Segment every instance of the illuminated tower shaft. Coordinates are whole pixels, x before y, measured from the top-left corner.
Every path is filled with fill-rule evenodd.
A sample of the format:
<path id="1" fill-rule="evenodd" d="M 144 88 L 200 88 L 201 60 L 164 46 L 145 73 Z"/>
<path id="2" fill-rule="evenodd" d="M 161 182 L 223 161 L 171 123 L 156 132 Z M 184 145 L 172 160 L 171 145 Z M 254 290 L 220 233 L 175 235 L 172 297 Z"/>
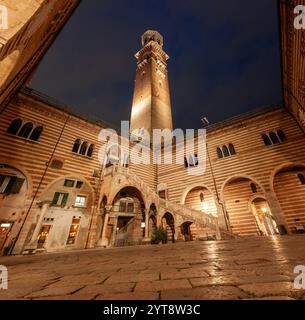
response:
<path id="1" fill-rule="evenodd" d="M 137 60 L 137 66 L 134 93 L 132 107 L 130 128 L 132 133 L 136 134 L 142 129 L 146 129 L 152 137 L 152 129 L 173 129 L 168 77 L 167 64 L 169 57 L 163 50 L 163 38 L 157 31 L 147 30 L 142 36 L 142 48 L 135 56 Z"/>

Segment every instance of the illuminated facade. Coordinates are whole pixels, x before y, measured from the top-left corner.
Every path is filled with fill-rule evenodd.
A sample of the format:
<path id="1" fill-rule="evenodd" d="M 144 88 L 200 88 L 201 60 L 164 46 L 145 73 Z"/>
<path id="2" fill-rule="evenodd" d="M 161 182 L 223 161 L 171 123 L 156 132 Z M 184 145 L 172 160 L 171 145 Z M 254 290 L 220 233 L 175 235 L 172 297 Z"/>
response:
<path id="1" fill-rule="evenodd" d="M 112 150 L 106 148 L 102 156 L 99 152 L 104 144 L 98 138 L 100 131 L 106 127 L 103 122 L 81 116 L 71 111 L 53 99 L 26 87 L 19 89 L 20 81 L 17 65 L 10 66 L 5 62 L 7 74 L 2 82 L 4 100 L 1 108 L 0 137 L 0 251 L 4 254 L 27 252 L 51 251 L 150 243 L 156 228 L 162 226 L 169 242 L 229 238 L 243 236 L 267 236 L 277 234 L 300 233 L 305 231 L 304 195 L 305 187 L 305 156 L 303 150 L 305 143 L 304 130 L 287 108 L 280 106 L 265 107 L 207 127 L 207 149 L 208 159 L 205 171 L 198 175 L 191 175 L 190 172 L 197 169 L 196 154 L 185 154 L 184 164 L 132 164 L 126 149 L 120 145 L 120 152 L 112 154 Z M 173 129 L 167 63 L 169 58 L 163 50 L 163 38 L 158 31 L 149 30 L 142 35 L 142 48 L 136 55 L 137 62 L 135 88 L 131 114 L 131 129 L 136 135 L 145 128 L 151 134 L 153 129 Z M 112 158 L 113 165 L 101 164 L 100 158 Z M 5 85 L 7 79 L 12 79 L 19 85 L 9 86 Z M 4 55 L 7 43 L 3 43 L 0 58 Z M 41 20 L 47 27 L 50 21 L 41 16 Z M 33 57 L 30 47 L 25 54 Z M 1 69 L 4 65 L 5 57 L 0 63 Z M 9 49 L 14 52 L 14 44 Z"/>

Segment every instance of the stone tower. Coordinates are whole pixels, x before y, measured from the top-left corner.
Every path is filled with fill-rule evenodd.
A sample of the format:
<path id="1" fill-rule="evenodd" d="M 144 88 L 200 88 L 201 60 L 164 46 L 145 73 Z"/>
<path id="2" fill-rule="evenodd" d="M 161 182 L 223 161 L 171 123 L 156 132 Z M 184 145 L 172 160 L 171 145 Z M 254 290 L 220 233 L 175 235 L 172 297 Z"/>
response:
<path id="1" fill-rule="evenodd" d="M 153 129 L 173 129 L 170 97 L 167 64 L 169 57 L 163 50 L 163 37 L 159 32 L 152 30 L 147 30 L 142 36 L 142 47 L 140 51 L 136 53 L 137 64 L 135 84 L 131 116 L 130 131 L 136 135 L 143 128 L 147 130 L 151 135 Z"/>

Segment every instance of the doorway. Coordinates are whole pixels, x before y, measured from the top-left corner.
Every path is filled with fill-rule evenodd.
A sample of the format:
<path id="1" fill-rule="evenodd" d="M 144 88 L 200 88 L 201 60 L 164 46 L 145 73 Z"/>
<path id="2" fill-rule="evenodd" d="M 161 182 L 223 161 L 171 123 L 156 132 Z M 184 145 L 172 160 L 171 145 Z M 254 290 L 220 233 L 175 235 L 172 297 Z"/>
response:
<path id="1" fill-rule="evenodd" d="M 192 241 L 194 240 L 192 234 L 191 228 L 192 222 L 186 222 L 181 225 L 181 232 L 184 237 L 184 240 L 187 241 Z"/>
<path id="2" fill-rule="evenodd" d="M 43 249 L 49 234 L 50 233 L 51 225 L 43 225 L 41 228 L 38 238 L 37 248 L 39 249 Z"/>
<path id="3" fill-rule="evenodd" d="M 265 199 L 261 198 L 257 198 L 251 203 L 253 213 L 255 218 L 258 230 L 259 235 L 266 236 L 276 235 L 280 233 L 278 229 L 277 224 L 273 216 L 267 201 Z"/>
<path id="4" fill-rule="evenodd" d="M 10 231 L 13 223 L 7 222 L 0 222 L 0 252 L 1 252 L 4 246 Z"/>

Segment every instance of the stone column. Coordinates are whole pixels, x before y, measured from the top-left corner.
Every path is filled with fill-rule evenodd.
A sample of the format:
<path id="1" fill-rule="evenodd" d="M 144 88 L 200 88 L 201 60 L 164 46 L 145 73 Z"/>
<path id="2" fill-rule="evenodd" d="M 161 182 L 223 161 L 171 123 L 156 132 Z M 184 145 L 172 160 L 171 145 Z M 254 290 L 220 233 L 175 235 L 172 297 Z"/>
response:
<path id="1" fill-rule="evenodd" d="M 113 223 L 113 227 L 111 236 L 110 245 L 113 246 L 114 246 L 115 243 L 117 230 L 116 231 L 117 227 L 118 217 L 116 216 L 114 217 L 112 217 Z"/>
<path id="2" fill-rule="evenodd" d="M 276 195 L 275 192 L 269 191 L 271 192 L 266 192 L 266 199 L 270 208 L 272 214 L 276 222 L 280 232 L 280 234 L 290 234 L 291 232 L 287 224 L 284 213 L 279 203 Z M 285 231 L 284 229 L 286 229 L 286 233 Z"/>
<path id="3" fill-rule="evenodd" d="M 231 228 L 228 215 L 226 211 L 225 206 L 219 203 L 216 203 L 218 217 L 219 227 L 230 232 L 231 232 Z"/>
<path id="4" fill-rule="evenodd" d="M 145 215 L 145 236 L 143 240 L 145 242 L 149 242 L 150 240 L 150 236 L 152 235 L 149 235 L 149 213 L 150 213 L 149 209 L 147 209 Z"/>
<path id="5" fill-rule="evenodd" d="M 106 206 L 105 210 L 104 219 L 102 230 L 102 234 L 101 238 L 98 243 L 99 246 L 108 246 L 108 238 L 107 240 L 106 235 L 108 224 L 110 211 L 112 207 L 110 206 Z"/>

